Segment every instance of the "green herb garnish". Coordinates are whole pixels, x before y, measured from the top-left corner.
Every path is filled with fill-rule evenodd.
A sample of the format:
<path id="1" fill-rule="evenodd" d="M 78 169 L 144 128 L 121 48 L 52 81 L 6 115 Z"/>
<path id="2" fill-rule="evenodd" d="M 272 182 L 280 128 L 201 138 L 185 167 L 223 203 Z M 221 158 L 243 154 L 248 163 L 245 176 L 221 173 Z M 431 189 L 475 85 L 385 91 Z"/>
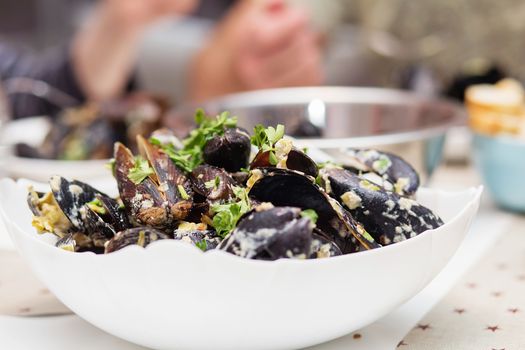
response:
<path id="1" fill-rule="evenodd" d="M 223 238 L 231 232 L 235 227 L 239 218 L 251 209 L 251 204 L 249 199 L 247 189 L 235 186 L 232 189 L 236 197 L 236 201 L 228 204 L 218 204 L 212 205 L 211 209 L 215 214 L 212 221 L 212 225 L 219 236 Z"/>
<path id="2" fill-rule="evenodd" d="M 93 211 L 99 214 L 104 215 L 107 213 L 101 201 L 97 198 L 96 198 L 90 202 L 86 203 L 87 206 Z"/>
<path id="3" fill-rule="evenodd" d="M 275 154 L 275 145 L 279 140 L 283 138 L 285 130 L 284 125 L 278 124 L 276 128 L 270 126 L 267 128 L 260 124 L 255 126 L 253 135 L 251 138 L 251 143 L 256 146 L 259 150 L 264 152 L 268 152 L 269 157 L 269 161 L 271 165 L 275 165 L 279 162 Z"/>
<path id="4" fill-rule="evenodd" d="M 312 209 L 308 209 L 304 210 L 300 213 L 301 217 L 311 220 L 314 225 L 316 224 L 318 218 L 318 214 Z"/>
<path id="5" fill-rule="evenodd" d="M 203 251 L 206 251 L 207 249 L 207 244 L 206 240 L 203 239 L 203 240 L 196 242 L 195 243 L 196 246 Z"/>
<path id="6" fill-rule="evenodd" d="M 186 172 L 191 172 L 194 168 L 203 163 L 203 150 L 209 140 L 218 135 L 223 135 L 226 128 L 236 128 L 237 122 L 237 117 L 230 117 L 228 112 L 223 112 L 215 118 L 210 118 L 205 115 L 203 110 L 200 109 L 196 111 L 195 120 L 197 128 L 191 131 L 189 136 L 181 142 L 185 146 L 181 149 L 176 149 L 173 144 L 163 144 L 157 139 L 153 137 L 149 139 L 150 143 L 161 148 L 163 152 L 167 154 L 178 167 Z"/>
<path id="7" fill-rule="evenodd" d="M 217 176 L 213 179 L 208 181 L 207 180 L 204 184 L 207 189 L 217 189 L 220 184 L 220 178 L 221 177 Z"/>
<path id="8" fill-rule="evenodd" d="M 133 168 L 129 170 L 128 177 L 131 181 L 137 185 L 143 181 L 149 176 L 154 174 L 153 168 L 149 165 L 148 161 L 138 155 L 135 159 L 135 163 Z"/>
<path id="9" fill-rule="evenodd" d="M 180 195 L 182 199 L 187 200 L 189 199 L 189 196 L 182 185 L 178 184 L 180 185 L 177 185 L 178 190 Z"/>

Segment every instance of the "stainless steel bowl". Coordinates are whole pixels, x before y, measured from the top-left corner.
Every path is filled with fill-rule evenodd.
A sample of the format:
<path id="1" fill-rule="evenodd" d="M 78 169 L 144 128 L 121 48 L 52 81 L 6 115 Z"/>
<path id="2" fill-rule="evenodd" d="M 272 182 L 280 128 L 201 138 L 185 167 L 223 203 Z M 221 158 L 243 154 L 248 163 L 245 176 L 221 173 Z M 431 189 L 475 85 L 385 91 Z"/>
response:
<path id="1" fill-rule="evenodd" d="M 325 150 L 338 160 L 344 162 L 344 149 L 350 147 L 372 147 L 395 153 L 411 162 L 424 178 L 430 176 L 441 160 L 444 140 L 447 130 L 454 126 L 464 124 L 466 119 L 464 110 L 457 104 L 444 100 L 430 99 L 414 94 L 396 90 L 372 88 L 334 87 L 310 87 L 306 88 L 288 88 L 264 90 L 230 95 L 199 105 L 210 115 L 226 110 L 239 117 L 239 125 L 250 130 L 257 124 L 272 125 L 280 123 L 286 126 L 287 134 L 297 137 L 297 144 L 301 147 L 315 147 Z M 188 119 L 194 112 L 196 106 L 182 106 L 176 113 L 180 117 Z"/>

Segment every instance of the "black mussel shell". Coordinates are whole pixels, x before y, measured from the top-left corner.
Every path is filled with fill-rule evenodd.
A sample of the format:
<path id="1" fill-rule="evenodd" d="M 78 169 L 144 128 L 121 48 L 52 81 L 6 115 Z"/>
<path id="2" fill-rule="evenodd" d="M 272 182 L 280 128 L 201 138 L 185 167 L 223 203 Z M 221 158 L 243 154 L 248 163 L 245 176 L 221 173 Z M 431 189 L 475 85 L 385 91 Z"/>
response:
<path id="1" fill-rule="evenodd" d="M 124 230 L 131 227 L 131 224 L 128 218 L 124 209 L 118 201 L 110 197 L 97 195 L 96 197 L 101 203 L 106 212 L 102 213 L 97 213 L 102 219 L 113 227 L 116 232 Z"/>
<path id="2" fill-rule="evenodd" d="M 313 223 L 309 219 L 300 217 L 301 209 L 289 207 L 276 207 L 261 211 L 253 211 L 241 218 L 237 226 L 232 233 L 223 240 L 218 248 L 239 256 L 247 258 L 265 260 L 274 260 L 282 258 L 307 258 L 310 254 L 312 238 Z"/>
<path id="3" fill-rule="evenodd" d="M 86 211 L 83 209 L 86 204 L 94 200 L 98 197 L 104 197 L 109 198 L 108 196 L 85 183 L 75 180 L 71 181 L 59 176 L 53 176 L 50 181 L 50 186 L 54 197 L 59 206 L 66 216 L 71 222 L 74 228 L 82 232 L 88 232 L 88 226 L 86 223 Z"/>
<path id="4" fill-rule="evenodd" d="M 337 168 L 326 168 L 321 170 L 321 175 L 326 190 L 335 198 L 341 201 L 349 210 L 355 219 L 362 223 L 367 231 L 382 245 L 386 245 L 404 240 L 413 237 L 426 230 L 437 228 L 443 224 L 442 220 L 429 209 L 421 205 L 414 200 L 407 198 L 386 190 L 378 185 L 360 177 L 348 170 Z"/>
<path id="5" fill-rule="evenodd" d="M 55 246 L 64 250 L 71 251 L 73 252 L 77 250 L 76 247 L 76 243 L 74 237 L 73 239 L 73 234 L 67 234 L 56 242 Z"/>
<path id="6" fill-rule="evenodd" d="M 206 251 L 214 249 L 218 246 L 222 239 L 217 235 L 215 231 L 211 230 L 192 230 L 176 229 L 174 232 L 174 240 L 181 240 L 192 244 L 198 246 L 201 250 Z"/>
<path id="7" fill-rule="evenodd" d="M 316 177 L 318 173 L 318 169 L 316 164 L 307 154 L 300 150 L 293 148 L 288 154 L 286 165 L 288 169 L 300 171 L 306 174 L 311 176 Z"/>
<path id="8" fill-rule="evenodd" d="M 316 177 L 318 173 L 318 169 L 316 164 L 307 154 L 302 151 L 295 148 L 291 148 L 291 149 L 287 154 L 285 164 L 281 167 L 288 169 L 298 171 L 311 176 Z M 269 151 L 259 151 L 259 153 L 255 156 L 250 165 L 251 169 L 271 167 L 275 166 L 270 163 Z"/>
<path id="9" fill-rule="evenodd" d="M 312 235 L 311 252 L 309 258 L 313 259 L 318 258 L 322 258 L 335 256 L 342 255 L 341 249 L 332 241 L 329 238 L 325 233 L 316 228 Z"/>
<path id="10" fill-rule="evenodd" d="M 237 171 L 239 172 L 230 173 L 230 176 L 236 181 L 237 185 L 244 187 L 245 187 L 247 181 L 249 177 L 249 172 L 247 171 Z"/>
<path id="11" fill-rule="evenodd" d="M 229 172 L 237 172 L 242 168 L 246 168 L 248 165 L 251 149 L 250 136 L 246 131 L 240 128 L 231 128 L 225 130 L 224 134 L 220 136 L 216 136 L 207 142 L 203 152 L 203 156 L 205 163 L 222 168 Z"/>
<path id="12" fill-rule="evenodd" d="M 42 215 L 41 214 L 39 207 L 39 203 L 41 198 L 43 198 L 46 194 L 42 192 L 35 191 L 31 188 L 28 193 L 27 198 L 27 203 L 33 215 L 38 216 Z"/>
<path id="13" fill-rule="evenodd" d="M 345 167 L 355 172 L 371 172 L 376 174 L 391 184 L 393 188 L 385 188 L 401 195 L 411 196 L 416 192 L 420 184 L 419 175 L 415 170 L 408 162 L 396 155 L 386 152 L 379 151 L 371 149 L 350 149 L 345 152 L 346 160 Z"/>
<path id="14" fill-rule="evenodd" d="M 318 215 L 317 227 L 328 234 L 333 241 L 339 246 L 344 254 L 380 247 L 357 221 L 334 199 L 327 195 L 324 190 L 314 183 L 314 179 L 299 172 L 286 169 L 265 168 L 253 171 L 260 173 L 250 189 L 249 196 L 260 202 L 269 202 L 276 206 L 290 206 L 315 210 Z"/>
<path id="15" fill-rule="evenodd" d="M 138 245 L 144 247 L 155 241 L 165 239 L 170 239 L 171 237 L 165 233 L 161 231 L 154 229 L 150 227 L 135 227 L 122 231 L 118 232 L 112 239 L 107 242 L 105 249 L 105 253 L 110 253 L 121 249 L 127 246 L 132 245 Z"/>
<path id="16" fill-rule="evenodd" d="M 211 202 L 213 203 L 219 201 L 228 201 L 232 198 L 234 198 L 232 187 L 236 185 L 236 181 L 223 169 L 213 166 L 204 164 L 197 167 L 192 171 L 190 178 L 192 182 L 194 191 Z"/>

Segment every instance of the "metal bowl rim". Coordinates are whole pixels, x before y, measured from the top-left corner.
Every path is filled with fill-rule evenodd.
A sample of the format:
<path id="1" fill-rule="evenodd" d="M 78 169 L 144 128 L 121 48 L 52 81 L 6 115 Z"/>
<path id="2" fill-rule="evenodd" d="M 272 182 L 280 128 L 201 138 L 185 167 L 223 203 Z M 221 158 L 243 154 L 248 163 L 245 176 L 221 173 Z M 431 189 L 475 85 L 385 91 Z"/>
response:
<path id="1" fill-rule="evenodd" d="M 412 131 L 395 132 L 381 135 L 359 136 L 343 138 L 297 138 L 298 144 L 314 144 L 319 148 L 339 148 L 351 145 L 355 147 L 364 146 L 372 144 L 379 145 L 392 144 L 422 140 L 444 135 L 446 131 L 452 127 L 466 125 L 466 113 L 464 109 L 459 103 L 441 98 L 433 98 L 410 92 L 392 89 L 371 87 L 357 87 L 324 86 L 320 87 L 294 87 L 258 90 L 227 95 L 201 103 L 204 106 L 213 106 L 230 105 L 236 108 L 262 107 L 269 106 L 277 107 L 281 105 L 305 105 L 315 99 L 319 99 L 326 103 L 343 103 L 358 104 L 418 106 L 422 105 L 449 108 L 452 116 L 445 122 L 432 126 L 422 127 Z M 182 105 L 178 110 L 187 110 L 191 108 L 195 109 L 198 104 Z"/>

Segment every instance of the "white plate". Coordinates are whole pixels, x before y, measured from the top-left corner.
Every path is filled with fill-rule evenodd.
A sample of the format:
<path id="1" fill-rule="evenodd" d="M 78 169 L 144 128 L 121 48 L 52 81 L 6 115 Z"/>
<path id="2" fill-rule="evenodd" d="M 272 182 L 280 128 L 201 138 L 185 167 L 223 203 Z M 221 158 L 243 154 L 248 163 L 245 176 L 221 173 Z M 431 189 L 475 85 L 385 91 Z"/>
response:
<path id="1" fill-rule="evenodd" d="M 454 193 L 423 189 L 418 192 L 418 200 L 438 213 L 445 220 L 445 225 L 400 243 L 370 251 L 326 259 L 301 261 L 284 259 L 272 262 L 247 260 L 219 251 L 202 252 L 196 248 L 179 241 L 165 240 L 153 244 L 144 249 L 134 245 L 112 254 L 72 253 L 54 248 L 52 235 L 37 236 L 30 223 L 31 214 L 26 204 L 26 186 L 5 178 L 0 183 L 0 212 L 17 247 L 41 279 L 59 299 L 85 320 L 114 335 L 138 344 L 159 349 L 187 348 L 192 349 L 284 349 L 305 347 L 334 339 L 366 325 L 382 317 L 413 296 L 431 281 L 450 259 L 463 239 L 478 208 L 481 187 Z"/>
<path id="2" fill-rule="evenodd" d="M 65 177 L 78 179 L 84 181 L 90 180 L 95 178 L 110 177 L 110 172 L 104 166 L 109 160 L 94 160 L 72 161 L 40 159 L 28 158 L 20 157 L 16 156 L 11 147 L 8 151 L 6 162 L 5 171 L 6 175 L 17 178 L 28 178 L 37 181 L 48 181 L 51 176 L 59 174 Z M 50 126 L 49 118 L 44 117 L 32 117 L 12 121 L 7 123 L 1 131 L 0 136 L 3 145 L 13 146 L 17 143 L 23 142 L 35 147 L 41 145 L 49 130 Z"/>

